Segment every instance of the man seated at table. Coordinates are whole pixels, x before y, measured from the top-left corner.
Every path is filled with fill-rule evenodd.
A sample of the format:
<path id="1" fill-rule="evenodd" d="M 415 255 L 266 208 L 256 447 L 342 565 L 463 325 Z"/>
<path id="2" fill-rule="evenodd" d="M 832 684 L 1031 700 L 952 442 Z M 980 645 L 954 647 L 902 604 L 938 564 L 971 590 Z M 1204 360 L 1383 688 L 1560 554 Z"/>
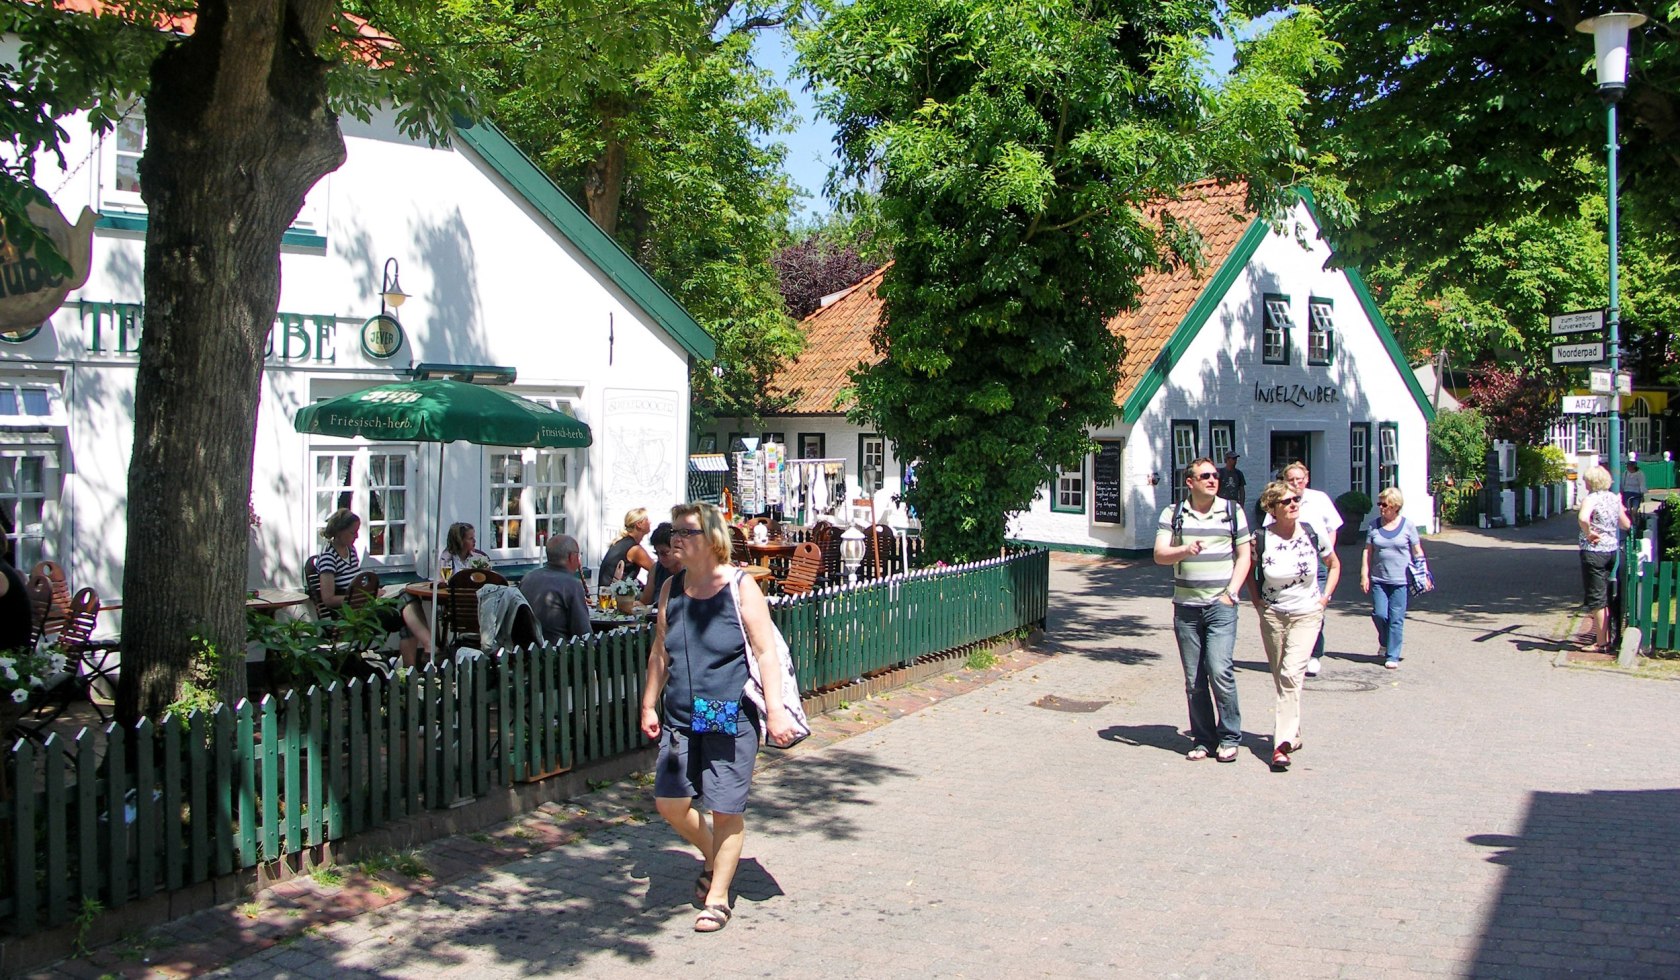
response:
<path id="1" fill-rule="evenodd" d="M 546 544 L 547 564 L 525 575 L 519 585 L 539 623 L 546 643 L 563 642 L 573 637 L 590 635 L 589 603 L 581 576 L 580 547 L 575 537 L 568 535 L 556 535 L 549 538 Z"/>

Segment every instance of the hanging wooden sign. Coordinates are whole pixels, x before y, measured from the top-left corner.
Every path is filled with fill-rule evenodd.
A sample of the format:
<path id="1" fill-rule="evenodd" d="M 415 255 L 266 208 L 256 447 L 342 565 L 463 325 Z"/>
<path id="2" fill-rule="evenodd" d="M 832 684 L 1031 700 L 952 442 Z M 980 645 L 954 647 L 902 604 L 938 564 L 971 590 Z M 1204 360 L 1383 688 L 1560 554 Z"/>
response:
<path id="1" fill-rule="evenodd" d="M 12 334 L 36 329 L 60 307 L 70 292 L 86 282 L 91 266 L 92 235 L 97 214 L 85 207 L 73 227 L 53 205 L 30 204 L 26 215 L 70 264 L 70 273 L 67 277 L 51 269 L 41 258 L 34 247 L 26 251 L 14 244 L 8 236 L 0 250 L 0 333 Z"/>

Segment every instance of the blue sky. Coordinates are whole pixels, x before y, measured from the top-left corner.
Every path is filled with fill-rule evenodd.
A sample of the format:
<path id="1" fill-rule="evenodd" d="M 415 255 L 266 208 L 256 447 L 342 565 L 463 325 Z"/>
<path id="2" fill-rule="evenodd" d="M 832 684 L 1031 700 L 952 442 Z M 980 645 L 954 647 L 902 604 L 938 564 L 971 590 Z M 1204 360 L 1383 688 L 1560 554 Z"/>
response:
<path id="1" fill-rule="evenodd" d="M 792 98 L 800 121 L 795 132 L 778 138 L 788 147 L 785 165 L 794 185 L 808 195 L 799 202 L 801 216 L 815 216 L 829 213 L 831 206 L 821 191 L 829 170 L 837 162 L 833 150 L 834 128 L 818 116 L 812 94 L 804 89 L 802 82 L 790 76 L 790 69 L 795 56 L 785 31 L 763 31 L 756 38 L 755 58 L 760 65 L 780 77 Z M 1221 73 L 1229 70 L 1234 55 L 1231 40 L 1222 39 L 1212 42 L 1211 53 L 1214 69 Z"/>

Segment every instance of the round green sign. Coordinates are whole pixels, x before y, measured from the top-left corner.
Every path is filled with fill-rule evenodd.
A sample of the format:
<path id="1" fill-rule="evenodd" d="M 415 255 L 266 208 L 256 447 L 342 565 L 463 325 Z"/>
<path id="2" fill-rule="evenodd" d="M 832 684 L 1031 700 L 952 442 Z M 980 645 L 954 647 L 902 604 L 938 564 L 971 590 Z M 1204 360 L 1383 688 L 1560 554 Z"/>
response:
<path id="1" fill-rule="evenodd" d="M 383 313 L 366 320 L 361 331 L 361 345 L 364 352 L 368 357 L 376 359 L 388 359 L 397 353 L 403 345 L 405 337 L 403 329 L 398 321 L 391 315 Z"/>
<path id="2" fill-rule="evenodd" d="M 19 344 L 29 341 L 39 334 L 46 324 L 40 323 L 29 329 L 15 332 L 6 332 L 0 333 L 0 342 L 15 344 Z"/>

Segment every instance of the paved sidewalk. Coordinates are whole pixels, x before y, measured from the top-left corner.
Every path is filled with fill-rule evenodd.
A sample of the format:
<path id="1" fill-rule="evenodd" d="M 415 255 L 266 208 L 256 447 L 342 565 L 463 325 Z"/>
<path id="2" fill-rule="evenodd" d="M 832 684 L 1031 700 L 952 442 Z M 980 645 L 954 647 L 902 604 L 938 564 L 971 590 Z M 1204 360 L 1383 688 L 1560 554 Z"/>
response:
<path id="1" fill-rule="evenodd" d="M 622 795 L 582 801 L 606 824 L 586 837 L 326 927 L 228 966 L 226 976 L 379 977 L 586 975 L 893 977 L 954 976 L 1528 976 L 1569 971 L 1631 976 L 1680 976 L 1680 688 L 1600 670 L 1558 667 L 1581 586 L 1569 518 L 1500 532 L 1454 531 L 1426 542 L 1441 587 L 1410 614 L 1403 669 L 1383 670 L 1356 574 L 1342 586 L 1329 621 L 1329 662 L 1304 693 L 1304 749 L 1288 774 L 1267 770 L 1272 694 L 1252 610 L 1244 610 L 1238 642 L 1246 749 L 1236 765 L 1185 762 L 1183 687 L 1168 620 L 1168 571 L 1144 563 L 1065 559 L 1054 564 L 1050 660 L 774 767 L 756 784 L 734 921 L 720 935 L 694 935 L 689 897 L 698 862 L 657 819 L 644 822 Z"/>

